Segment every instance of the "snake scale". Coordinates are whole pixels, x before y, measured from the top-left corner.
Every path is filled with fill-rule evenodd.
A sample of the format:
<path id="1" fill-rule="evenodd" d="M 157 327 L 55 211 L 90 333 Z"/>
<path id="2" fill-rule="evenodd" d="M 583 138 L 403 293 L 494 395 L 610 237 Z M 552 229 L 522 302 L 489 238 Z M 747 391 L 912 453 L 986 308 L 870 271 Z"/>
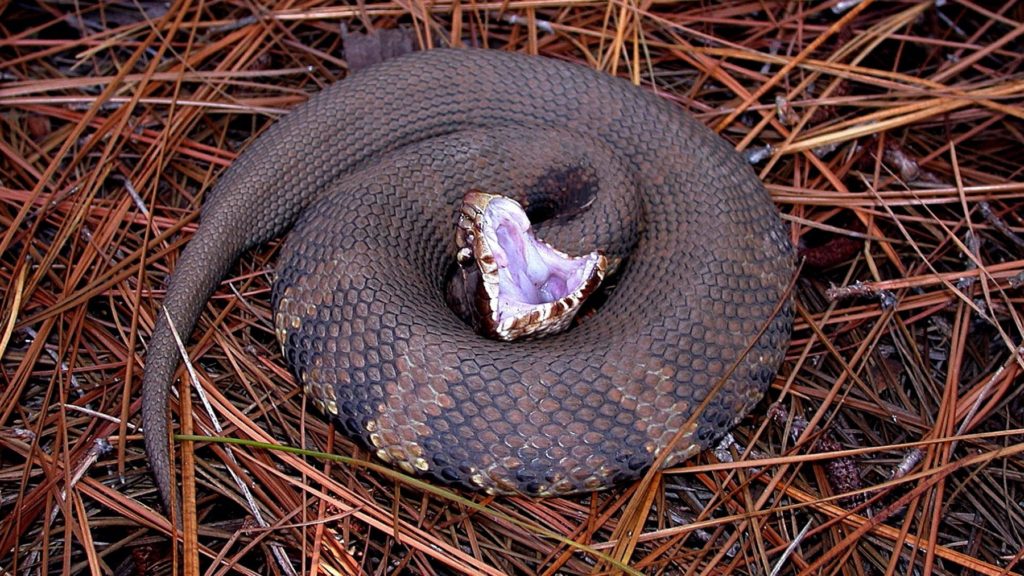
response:
<path id="1" fill-rule="evenodd" d="M 667 464 L 679 462 L 720 437 L 759 400 L 782 360 L 792 321 L 786 290 L 794 268 L 791 243 L 768 194 L 745 162 L 727 143 L 677 107 L 622 80 L 562 61 L 484 50 L 430 50 L 383 62 L 324 89 L 281 119 L 248 147 L 218 181 L 202 209 L 201 224 L 174 269 L 149 346 L 142 391 L 146 449 L 164 501 L 170 497 L 168 391 L 180 361 L 171 327 L 187 337 L 214 288 L 244 251 L 287 232 L 274 285 L 275 327 L 287 359 L 312 401 L 384 460 L 401 469 L 488 492 L 542 496 L 600 489 L 642 473 L 668 448 Z M 459 198 L 471 188 L 518 199 L 539 222 L 538 235 L 568 253 L 600 249 L 622 260 L 621 271 L 602 305 L 567 331 L 553 336 L 508 343 L 480 337 L 446 306 L 443 292 L 454 256 L 452 234 Z M 566 217 L 553 214 L 568 203 L 578 204 Z M 704 402 L 721 379 L 719 393 Z M 681 428 L 681 442 L 668 445 Z"/>

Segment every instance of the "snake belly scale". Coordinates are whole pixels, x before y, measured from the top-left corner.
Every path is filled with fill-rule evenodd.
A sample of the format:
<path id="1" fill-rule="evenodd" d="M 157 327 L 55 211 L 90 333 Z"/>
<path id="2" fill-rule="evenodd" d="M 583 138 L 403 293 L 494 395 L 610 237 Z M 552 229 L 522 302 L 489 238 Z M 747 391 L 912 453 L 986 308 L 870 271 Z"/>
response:
<path id="1" fill-rule="evenodd" d="M 777 212 L 752 171 L 727 143 L 675 106 L 628 83 L 579 66 L 547 59 L 483 50 L 431 50 L 385 62 L 332 85 L 293 110 L 259 137 L 219 179 L 203 208 L 201 225 L 178 261 L 150 342 L 142 390 L 146 448 L 165 503 L 171 494 L 167 394 L 180 360 L 167 316 L 182 336 L 191 332 L 207 298 L 238 257 L 247 249 L 289 231 L 278 263 L 274 291 L 275 328 L 288 361 L 314 403 L 383 459 L 400 468 L 492 493 L 563 494 L 598 489 L 641 474 L 663 450 L 671 449 L 667 464 L 685 459 L 723 434 L 759 400 L 783 358 L 792 320 L 785 290 L 793 272 L 792 248 Z M 452 231 L 459 198 L 471 187 L 513 197 L 530 207 L 566 178 L 595 197 L 582 213 L 542 223 L 539 234 L 563 251 L 581 253 L 600 247 L 623 261 L 619 281 L 597 312 L 563 334 L 507 344 L 480 337 L 445 306 L 444 276 L 454 257 Z M 722 378 L 722 388 L 699 415 L 693 413 Z M 667 443 L 685 426 L 682 441 L 670 448 Z"/>

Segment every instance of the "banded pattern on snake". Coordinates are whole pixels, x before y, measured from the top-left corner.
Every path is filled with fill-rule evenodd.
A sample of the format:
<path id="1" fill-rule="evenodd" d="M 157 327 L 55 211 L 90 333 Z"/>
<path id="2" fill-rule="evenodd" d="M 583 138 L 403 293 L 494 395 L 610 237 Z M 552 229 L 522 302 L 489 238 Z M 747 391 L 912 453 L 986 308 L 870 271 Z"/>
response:
<path id="1" fill-rule="evenodd" d="M 253 143 L 218 181 L 203 209 L 201 225 L 174 270 L 163 307 L 183 337 L 192 330 L 208 296 L 244 250 L 290 231 L 278 263 L 274 292 L 275 326 L 288 360 L 314 402 L 384 459 L 403 469 L 489 492 L 547 495 L 598 489 L 641 474 L 663 450 L 672 450 L 667 465 L 680 461 L 719 437 L 757 402 L 782 361 L 792 319 L 785 291 L 794 269 L 790 241 L 769 196 L 746 163 L 728 144 L 676 106 L 622 80 L 560 61 L 484 50 L 431 50 L 385 62 L 330 86 L 290 112 Z M 445 284 L 456 256 L 452 236 L 460 198 L 471 188 L 520 199 L 545 241 L 573 255 L 599 249 L 621 264 L 613 288 L 596 311 L 561 334 L 510 343 L 480 337 L 446 305 Z M 165 502 L 173 489 L 169 472 L 167 394 L 179 360 L 168 320 L 162 313 L 150 341 L 143 387 L 143 412 L 147 452 Z M 720 391 L 695 413 L 721 379 Z M 682 427 L 682 441 L 667 444 Z"/>

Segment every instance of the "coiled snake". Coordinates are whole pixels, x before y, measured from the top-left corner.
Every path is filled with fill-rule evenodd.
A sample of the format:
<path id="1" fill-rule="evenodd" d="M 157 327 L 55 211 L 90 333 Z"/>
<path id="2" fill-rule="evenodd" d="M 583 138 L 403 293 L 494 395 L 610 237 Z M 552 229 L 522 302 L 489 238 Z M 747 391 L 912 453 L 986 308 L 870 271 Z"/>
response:
<path id="1" fill-rule="evenodd" d="M 291 230 L 281 254 L 274 291 L 275 325 L 287 358 L 312 400 L 381 458 L 401 468 L 486 491 L 549 495 L 599 489 L 644 472 L 681 427 L 686 429 L 665 463 L 678 462 L 718 438 L 756 403 L 776 372 L 789 338 L 791 315 L 784 295 L 793 270 L 792 247 L 770 198 L 745 162 L 725 142 L 675 106 L 628 83 L 579 66 L 547 59 L 483 50 L 432 50 L 384 62 L 325 89 L 271 127 L 220 178 L 203 209 L 201 224 L 172 275 L 163 308 L 181 335 L 190 334 L 207 298 L 241 252 Z M 621 267 L 602 305 L 564 333 L 506 343 L 479 336 L 446 305 L 445 289 L 455 260 L 453 233 L 462 196 L 472 188 L 521 200 L 547 242 L 572 255 L 600 249 Z M 143 386 L 143 414 L 147 452 L 165 502 L 171 492 L 168 447 L 167 391 L 180 361 L 169 324 L 162 312 L 150 340 Z M 699 414 L 693 413 L 722 378 L 725 383 Z"/>

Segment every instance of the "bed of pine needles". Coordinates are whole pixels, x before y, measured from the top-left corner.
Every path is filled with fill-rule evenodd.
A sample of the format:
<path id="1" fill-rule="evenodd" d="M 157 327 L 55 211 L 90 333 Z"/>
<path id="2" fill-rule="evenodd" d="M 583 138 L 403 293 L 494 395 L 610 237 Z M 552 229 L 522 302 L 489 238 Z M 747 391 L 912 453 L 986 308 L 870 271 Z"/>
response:
<path id="1" fill-rule="evenodd" d="M 201 2 L 0 0 L 0 573 L 7 574 L 420 574 L 1024 574 L 1024 287 L 1024 3 L 1004 1 L 758 1 L 397 0 L 340 6 L 318 0 L 260 4 L 223 0 Z M 343 36 L 401 28 L 414 45 L 484 46 L 569 60 L 627 78 L 692 112 L 748 156 L 789 224 L 802 261 L 793 289 L 798 314 L 788 358 L 763 402 L 718 449 L 614 491 L 563 499 L 492 498 L 434 487 L 387 472 L 307 406 L 274 341 L 268 298 L 277 242 L 245 255 L 212 298 L 188 348 L 203 396 L 193 391 L 188 432 L 333 453 L 353 460 L 206 441 L 178 442 L 177 457 L 194 483 L 185 530 L 176 534 L 161 511 L 140 438 L 139 394 L 146 344 L 170 269 L 195 230 L 204 193 L 247 143 L 289 108 L 348 72 Z"/>

